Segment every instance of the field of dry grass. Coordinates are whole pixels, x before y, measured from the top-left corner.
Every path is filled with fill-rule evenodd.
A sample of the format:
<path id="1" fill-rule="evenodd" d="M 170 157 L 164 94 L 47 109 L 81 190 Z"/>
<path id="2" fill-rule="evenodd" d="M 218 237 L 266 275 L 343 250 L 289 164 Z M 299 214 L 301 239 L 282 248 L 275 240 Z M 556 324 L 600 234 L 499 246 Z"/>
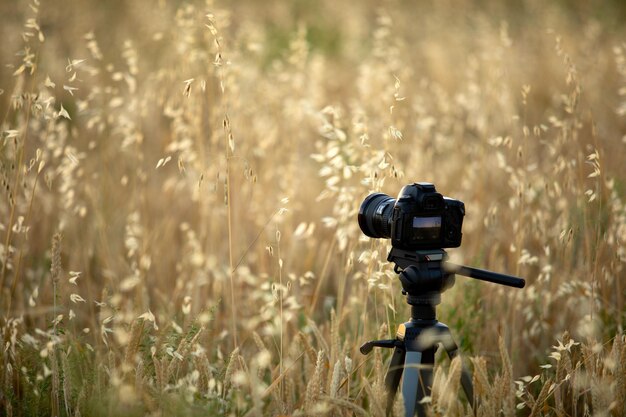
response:
<path id="1" fill-rule="evenodd" d="M 384 415 L 383 379 L 389 351 L 360 355 L 358 346 L 368 339 L 390 337 L 409 314 L 397 276 L 385 259 L 391 242 L 365 238 L 356 221 L 359 204 L 375 190 L 395 196 L 403 184 L 430 181 L 444 194 L 466 202 L 463 246 L 448 251 L 453 261 L 525 277 L 528 286 L 520 290 L 458 277 L 438 308 L 439 319 L 449 325 L 474 376 L 479 415 L 620 416 L 626 414 L 626 166 L 626 8 L 618 1 L 601 2 L 483 1 L 308 1 L 94 1 L 32 0 L 0 3 L 0 179 L 2 191 L 0 202 L 0 416 L 329 415 Z M 474 415 L 459 391 L 459 363 L 438 359 L 429 410 L 432 415 Z"/>

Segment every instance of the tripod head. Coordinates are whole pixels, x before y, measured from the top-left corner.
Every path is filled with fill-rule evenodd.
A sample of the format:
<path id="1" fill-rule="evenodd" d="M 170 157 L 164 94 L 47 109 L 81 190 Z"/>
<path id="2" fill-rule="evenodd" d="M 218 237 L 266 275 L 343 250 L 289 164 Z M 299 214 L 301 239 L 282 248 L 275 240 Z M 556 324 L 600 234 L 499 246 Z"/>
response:
<path id="1" fill-rule="evenodd" d="M 388 256 L 387 261 L 395 263 L 394 270 L 398 275 L 403 288 L 403 292 L 407 297 L 407 303 L 413 306 L 434 306 L 440 303 L 442 292 L 454 285 L 455 281 L 455 273 L 473 278 L 503 285 L 521 288 L 525 287 L 525 280 L 517 277 L 485 270 L 454 264 L 447 262 L 448 255 L 444 249 L 420 250 L 406 250 L 393 247 Z"/>
<path id="2" fill-rule="evenodd" d="M 441 303 L 441 293 L 454 285 L 455 277 L 453 273 L 446 272 L 442 266 L 442 261 L 448 257 L 444 249 L 429 250 L 409 251 L 393 248 L 389 254 L 388 261 L 395 263 L 394 271 L 399 274 L 399 278 L 402 285 L 404 295 L 406 295 L 408 304 L 413 305 L 429 305 L 433 306 Z"/>

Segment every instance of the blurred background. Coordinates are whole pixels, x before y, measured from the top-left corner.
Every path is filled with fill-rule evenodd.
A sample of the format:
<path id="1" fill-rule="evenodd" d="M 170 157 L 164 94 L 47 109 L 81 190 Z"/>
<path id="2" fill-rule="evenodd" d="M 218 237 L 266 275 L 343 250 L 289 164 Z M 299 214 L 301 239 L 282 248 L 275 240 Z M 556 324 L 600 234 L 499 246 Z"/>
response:
<path id="1" fill-rule="evenodd" d="M 179 392 L 183 376 L 201 368 L 192 361 L 198 345 L 216 372 L 201 371 L 189 385 L 218 381 L 217 398 L 239 400 L 215 405 L 240 414 L 252 402 L 266 411 L 289 413 L 306 409 L 307 380 L 296 378 L 272 398 L 226 394 L 228 367 L 238 357 L 241 370 L 268 367 L 258 386 L 268 390 L 303 352 L 314 352 L 304 367 L 311 376 L 316 366 L 315 351 L 324 351 L 331 385 L 333 364 L 344 356 L 359 364 L 358 345 L 377 336 L 390 337 L 409 314 L 397 277 L 385 259 L 391 242 L 369 240 L 358 229 L 356 213 L 366 195 L 377 190 L 395 196 L 406 183 L 432 181 L 440 193 L 466 202 L 463 246 L 448 251 L 453 261 L 525 277 L 527 288 L 518 291 L 457 276 L 456 286 L 445 293 L 438 313 L 468 355 L 485 357 L 492 373 L 501 367 L 502 345 L 511 357 L 514 378 L 537 374 L 555 345 L 572 339 L 606 347 L 623 330 L 626 250 L 626 168 L 626 4 L 620 1 L 361 1 L 76 1 L 8 1 L 0 4 L 0 95 L 2 195 L 0 229 L 3 334 L 13 353 L 4 355 L 6 389 L 2 399 L 6 412 L 18 398 L 32 398 L 32 411 L 46 409 L 40 395 L 61 350 L 69 363 L 92 364 L 119 382 L 95 384 L 114 398 L 129 396 L 138 410 L 153 410 L 136 385 L 128 392 L 124 365 L 146 363 L 145 386 Z M 358 376 L 373 376 L 375 359 L 344 370 L 345 397 L 364 407 L 373 400 Z M 179 373 L 159 377 L 158 358 L 170 358 L 182 356 Z M 63 388 L 73 411 L 86 402 L 79 386 Z"/>

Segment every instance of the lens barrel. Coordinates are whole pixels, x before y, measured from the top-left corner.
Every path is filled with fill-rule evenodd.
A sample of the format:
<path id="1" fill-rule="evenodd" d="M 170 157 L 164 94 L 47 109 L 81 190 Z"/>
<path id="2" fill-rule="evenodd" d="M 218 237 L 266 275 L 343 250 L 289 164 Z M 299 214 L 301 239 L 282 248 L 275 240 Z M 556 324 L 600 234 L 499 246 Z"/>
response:
<path id="1" fill-rule="evenodd" d="M 359 225 L 363 233 L 368 236 L 374 238 L 391 238 L 391 222 L 394 204 L 397 200 L 383 193 L 375 193 L 366 197 L 359 209 L 358 220 Z"/>

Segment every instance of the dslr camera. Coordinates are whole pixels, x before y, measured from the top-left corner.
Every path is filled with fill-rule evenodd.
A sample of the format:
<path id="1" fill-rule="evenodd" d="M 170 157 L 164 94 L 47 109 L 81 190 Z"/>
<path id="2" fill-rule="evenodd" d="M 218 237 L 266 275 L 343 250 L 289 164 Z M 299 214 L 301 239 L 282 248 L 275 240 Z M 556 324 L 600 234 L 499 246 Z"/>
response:
<path id="1" fill-rule="evenodd" d="M 358 220 L 359 225 L 364 234 L 370 237 L 391 239 L 393 248 L 411 251 L 416 250 L 449 248 L 460 247 L 462 237 L 462 224 L 465 211 L 465 207 L 462 201 L 443 196 L 437 192 L 433 184 L 421 182 L 407 185 L 402 188 L 397 199 L 382 193 L 375 193 L 366 197 L 359 209 Z"/>

